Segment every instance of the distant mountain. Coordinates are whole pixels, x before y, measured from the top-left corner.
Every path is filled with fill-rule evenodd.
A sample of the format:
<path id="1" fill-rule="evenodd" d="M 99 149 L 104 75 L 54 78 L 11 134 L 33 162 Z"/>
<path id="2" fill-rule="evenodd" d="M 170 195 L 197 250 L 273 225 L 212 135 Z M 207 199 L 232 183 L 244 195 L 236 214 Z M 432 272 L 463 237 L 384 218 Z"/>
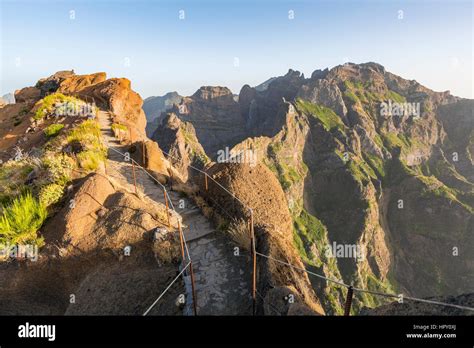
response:
<path id="1" fill-rule="evenodd" d="M 143 109 L 146 115 L 147 122 L 146 131 L 150 137 L 153 133 L 153 132 L 158 126 L 162 117 L 162 113 L 172 108 L 174 104 L 177 104 L 181 102 L 182 98 L 177 92 L 170 92 L 162 96 L 155 96 L 149 97 L 144 100 Z"/>
<path id="2" fill-rule="evenodd" d="M 15 103 L 15 99 L 13 93 L 9 93 L 4 95 L 0 98 L 0 104 L 11 104 Z"/>
<path id="3" fill-rule="evenodd" d="M 273 77 L 254 87 L 257 91 L 261 92 L 267 89 L 270 83 L 276 79 L 276 77 Z"/>
<path id="4" fill-rule="evenodd" d="M 245 130 L 245 123 L 242 117 L 239 104 L 232 93 L 227 87 L 215 86 L 204 86 L 199 89 L 191 96 L 182 98 L 181 102 L 174 105 L 169 111 L 176 114 L 182 121 L 189 122 L 193 125 L 198 138 L 208 155 L 212 158 L 216 156 L 216 151 L 224 145 L 233 146 L 245 138 L 247 134 Z"/>
<path id="5" fill-rule="evenodd" d="M 166 111 L 166 110 L 172 108 L 173 104 L 181 102 L 182 97 L 176 92 L 170 92 L 162 96 L 155 96 L 149 97 L 144 100 L 143 109 L 146 115 L 147 121 L 151 122 L 160 116 L 162 112 Z"/>

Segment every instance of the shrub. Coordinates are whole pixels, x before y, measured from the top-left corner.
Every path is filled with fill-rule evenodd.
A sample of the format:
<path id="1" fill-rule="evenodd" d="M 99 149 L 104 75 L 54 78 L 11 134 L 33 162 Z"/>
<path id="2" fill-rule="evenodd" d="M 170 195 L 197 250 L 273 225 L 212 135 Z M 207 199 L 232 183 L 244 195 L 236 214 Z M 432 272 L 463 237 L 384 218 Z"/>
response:
<path id="1" fill-rule="evenodd" d="M 50 205 L 58 202 L 61 198 L 63 194 L 64 188 L 64 186 L 54 183 L 43 186 L 40 190 L 39 195 L 39 199 L 40 203 L 46 207 L 50 206 Z"/>
<path id="2" fill-rule="evenodd" d="M 42 239 L 37 236 L 37 232 L 44 222 L 47 216 L 46 207 L 33 197 L 30 193 L 26 193 L 13 200 L 10 204 L 3 206 L 3 214 L 0 218 L 0 244 L 25 244 L 29 243 L 36 244 L 40 246 L 44 243 Z"/>
<path id="3" fill-rule="evenodd" d="M 83 113 L 85 117 L 85 115 L 87 110 L 83 110 L 87 105 L 86 103 L 79 99 L 70 96 L 66 96 L 60 93 L 54 93 L 43 98 L 39 103 L 40 106 L 37 110 L 34 116 L 34 119 L 41 119 L 48 115 L 55 113 L 57 113 L 61 115 L 69 113 L 69 108 L 74 109 L 73 111 Z M 97 109 L 93 107 L 91 112 L 95 113 Z"/>
<path id="4" fill-rule="evenodd" d="M 24 187 L 25 182 L 31 172 L 36 169 L 42 164 L 36 162 L 32 159 L 27 157 L 19 161 L 14 160 L 10 160 L 4 163 L 0 167 L 0 193 L 7 197 L 20 195 Z"/>
<path id="5" fill-rule="evenodd" d="M 55 93 L 50 95 L 49 95 L 44 98 L 39 102 L 40 106 L 37 110 L 34 116 L 34 119 L 41 119 L 47 115 L 52 113 L 55 109 L 55 106 L 60 103 L 66 102 L 69 99 L 75 100 L 75 98 L 69 97 L 66 96 L 60 93 Z"/>
<path id="6" fill-rule="evenodd" d="M 80 142 L 82 144 L 87 146 L 88 145 L 94 147 L 99 148 L 103 146 L 101 142 L 101 133 L 99 124 L 93 120 L 86 120 L 76 127 L 70 131 L 67 137 L 67 142 L 70 143 L 74 141 Z"/>
<path id="7" fill-rule="evenodd" d="M 250 240 L 250 236 L 248 230 L 248 226 L 246 222 L 242 219 L 236 219 L 231 221 L 226 231 L 225 232 L 229 234 L 231 238 L 237 245 L 245 250 L 249 250 Z"/>
<path id="8" fill-rule="evenodd" d="M 71 179 L 71 171 L 74 166 L 73 160 L 65 154 L 61 154 L 59 155 L 50 155 L 44 158 L 43 162 L 47 170 L 47 178 L 49 182 L 58 184 L 62 186 L 66 185 Z"/>
<path id="9" fill-rule="evenodd" d="M 68 143 L 76 142 L 80 142 L 86 150 L 79 153 L 77 155 L 79 166 L 87 170 L 92 171 L 97 169 L 100 163 L 106 159 L 106 149 L 101 140 L 101 133 L 99 124 L 93 120 L 87 120 L 75 128 L 68 134 L 67 139 Z"/>
<path id="10" fill-rule="evenodd" d="M 60 131 L 64 128 L 64 125 L 62 124 L 52 124 L 45 129 L 44 128 L 44 132 L 47 137 L 53 137 L 58 135 Z"/>
<path id="11" fill-rule="evenodd" d="M 88 171 L 94 171 L 99 167 L 100 163 L 104 161 L 105 159 L 105 155 L 104 153 L 92 150 L 88 150 L 78 153 L 77 158 L 79 162 L 79 166 L 84 169 Z"/>

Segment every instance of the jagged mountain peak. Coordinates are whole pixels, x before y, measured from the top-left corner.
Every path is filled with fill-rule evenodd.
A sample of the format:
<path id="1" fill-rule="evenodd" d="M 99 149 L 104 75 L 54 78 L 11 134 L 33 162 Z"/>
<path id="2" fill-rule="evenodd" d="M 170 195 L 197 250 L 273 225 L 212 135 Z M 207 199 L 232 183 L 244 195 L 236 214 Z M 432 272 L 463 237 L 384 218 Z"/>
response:
<path id="1" fill-rule="evenodd" d="M 217 98 L 226 97 L 231 96 L 229 97 L 233 98 L 233 95 L 230 89 L 226 87 L 218 86 L 201 86 L 192 96 L 192 97 L 205 100 L 209 100 Z"/>

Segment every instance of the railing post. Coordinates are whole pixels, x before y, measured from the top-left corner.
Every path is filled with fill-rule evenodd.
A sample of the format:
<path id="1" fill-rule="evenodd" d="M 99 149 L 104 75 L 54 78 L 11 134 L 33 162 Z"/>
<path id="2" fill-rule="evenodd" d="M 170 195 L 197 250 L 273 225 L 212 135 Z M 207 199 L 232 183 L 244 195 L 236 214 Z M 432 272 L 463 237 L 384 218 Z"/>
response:
<path id="1" fill-rule="evenodd" d="M 195 285 L 193 269 L 192 261 L 190 259 L 190 270 L 191 282 L 192 290 L 193 304 L 193 308 L 194 314 L 196 317 L 197 313 L 197 302 L 195 290 Z"/>
<path id="2" fill-rule="evenodd" d="M 181 224 L 179 218 L 178 221 L 178 227 L 180 239 L 181 253 L 183 262 L 183 266 L 185 262 L 184 242 L 183 237 L 182 233 L 183 235 Z"/>
<path id="3" fill-rule="evenodd" d="M 204 173 L 205 181 L 205 189 L 207 192 L 208 188 L 208 182 L 207 173 Z"/>
<path id="4" fill-rule="evenodd" d="M 136 180 L 136 176 L 134 162 L 133 158 L 130 155 L 130 158 L 132 166 L 133 179 L 134 181 L 135 193 L 138 194 L 137 189 Z M 132 133 L 130 128 L 130 138 L 131 144 L 133 144 L 132 139 Z"/>
<path id="5" fill-rule="evenodd" d="M 171 227 L 170 219 L 169 208 L 167 196 L 167 193 L 165 189 L 163 189 L 164 199 L 165 201 L 166 211 L 168 226 Z"/>
<path id="6" fill-rule="evenodd" d="M 256 264 L 256 244 L 254 230 L 253 212 L 254 211 L 250 210 L 250 228 L 251 240 L 252 262 L 252 270 L 253 268 L 252 275 L 252 289 L 253 311 L 253 315 L 256 315 L 256 276 L 257 271 Z"/>
<path id="7" fill-rule="evenodd" d="M 349 286 L 348 289 L 345 305 L 344 310 L 344 316 L 349 316 L 350 314 L 351 307 L 353 295 L 353 286 Z"/>

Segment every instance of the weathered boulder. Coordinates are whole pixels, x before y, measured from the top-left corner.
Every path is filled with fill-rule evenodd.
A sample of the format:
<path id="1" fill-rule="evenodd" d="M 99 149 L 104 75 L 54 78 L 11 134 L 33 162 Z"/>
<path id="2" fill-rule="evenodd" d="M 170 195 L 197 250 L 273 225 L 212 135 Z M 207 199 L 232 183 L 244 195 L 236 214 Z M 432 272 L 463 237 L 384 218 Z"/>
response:
<path id="1" fill-rule="evenodd" d="M 78 91 L 77 95 L 85 98 L 89 97 L 94 99 L 97 104 L 110 110 L 114 117 L 114 121 L 126 125 L 131 131 L 132 140 L 140 140 L 146 137 L 145 132 L 146 118 L 142 109 L 143 101 L 139 94 L 135 92 L 131 89 L 131 81 L 125 78 L 112 78 L 86 87 Z"/>
<path id="2" fill-rule="evenodd" d="M 35 87 L 26 87 L 19 90 L 15 91 L 15 99 L 17 103 L 30 102 L 35 102 L 41 99 L 41 90 Z"/>
<path id="3" fill-rule="evenodd" d="M 52 75 L 46 78 L 43 78 L 38 81 L 35 86 L 37 88 L 41 91 L 41 98 L 49 94 L 57 91 L 63 81 L 67 78 L 74 75 L 74 71 L 72 70 L 70 71 L 59 71 Z"/>
<path id="4" fill-rule="evenodd" d="M 165 158 L 163 153 L 157 143 L 153 141 L 148 140 L 144 140 L 133 143 L 130 147 L 130 152 L 134 160 L 139 163 L 144 167 L 159 181 L 164 185 L 168 180 L 172 169 L 170 163 Z"/>

